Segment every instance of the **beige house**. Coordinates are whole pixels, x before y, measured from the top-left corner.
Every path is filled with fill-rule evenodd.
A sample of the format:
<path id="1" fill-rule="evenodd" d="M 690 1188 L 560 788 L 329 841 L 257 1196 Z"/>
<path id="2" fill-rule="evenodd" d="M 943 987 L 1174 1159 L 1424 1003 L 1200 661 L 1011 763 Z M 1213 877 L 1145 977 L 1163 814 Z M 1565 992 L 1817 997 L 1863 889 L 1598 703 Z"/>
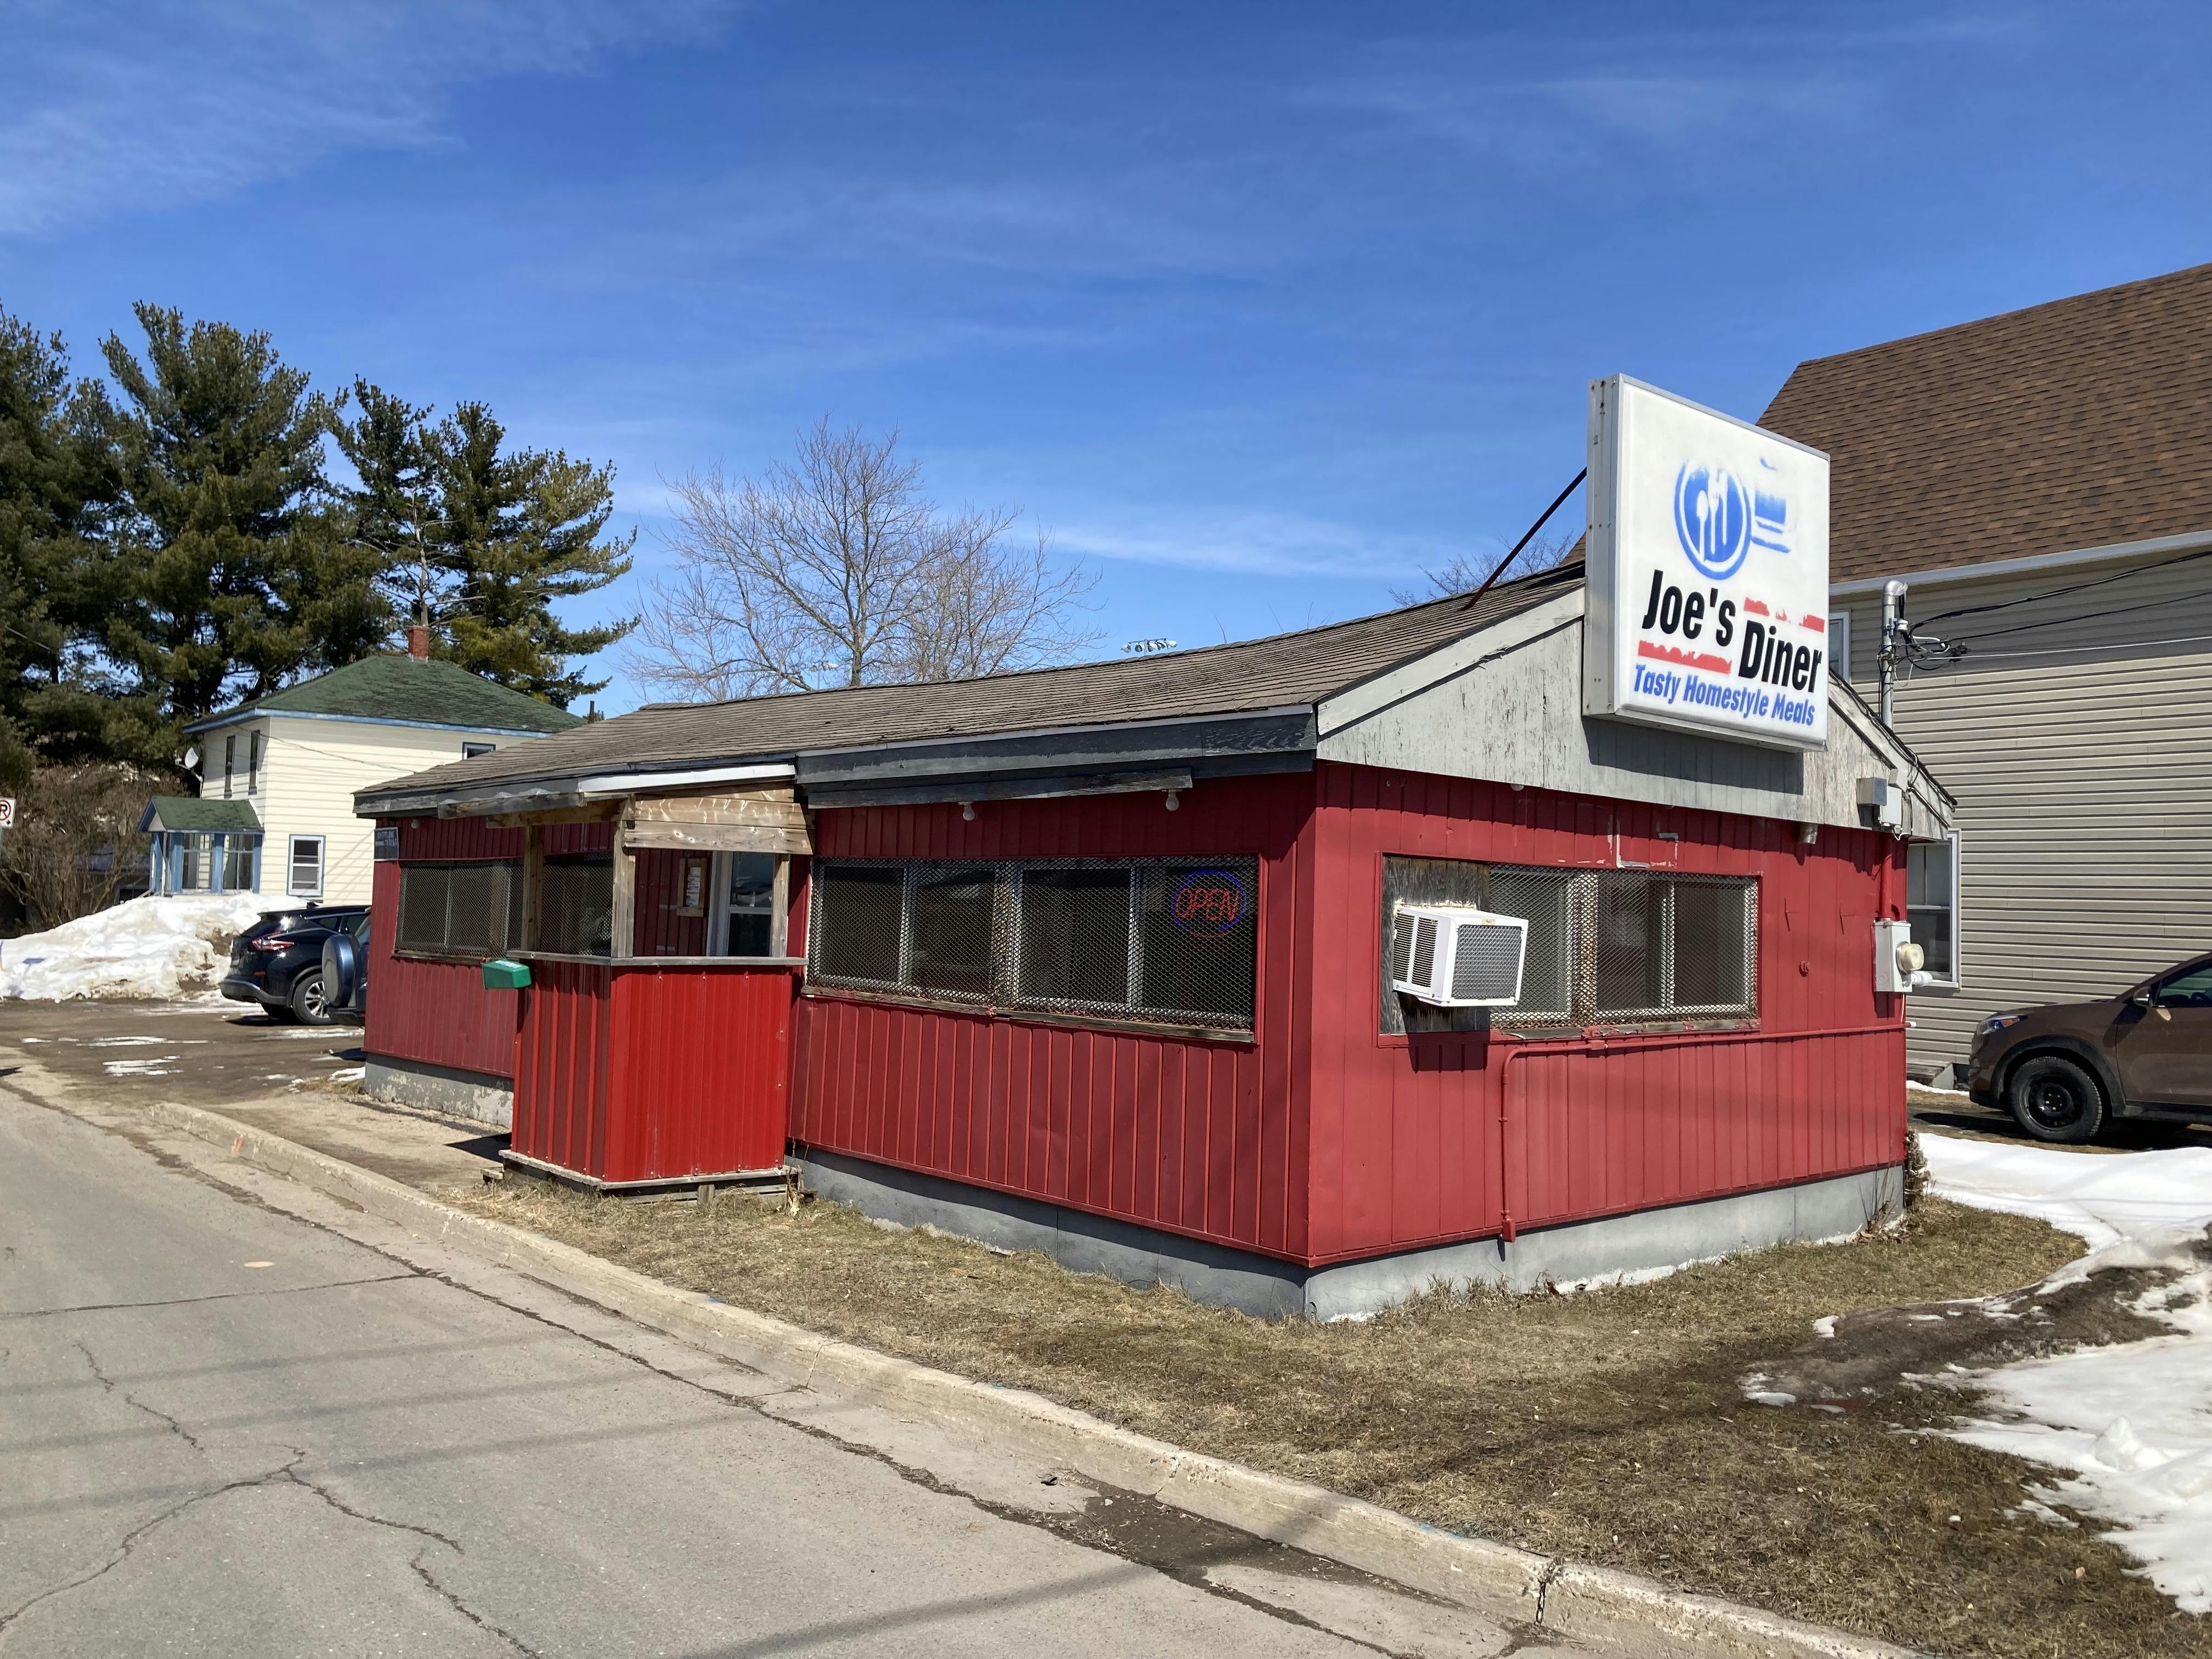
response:
<path id="1" fill-rule="evenodd" d="M 156 891 L 255 891 L 278 904 L 288 899 L 365 904 L 371 896 L 374 826 L 352 814 L 353 794 L 384 781 L 578 725 L 579 718 L 443 661 L 397 654 L 371 657 L 187 726 L 197 749 L 199 796 L 155 798 L 141 824 L 153 837 L 149 885 Z"/>
<path id="2" fill-rule="evenodd" d="M 2212 945 L 2212 264 L 1799 365 L 1762 417 L 1763 425 L 1830 453 L 1833 461 L 1832 574 L 1836 662 L 1869 699 L 1877 696 L 1882 589 L 1899 580 L 1914 638 L 1896 674 L 1894 729 L 1958 797 L 1956 836 L 1912 849 L 1910 914 L 1937 981 L 1915 998 L 1908 1059 L 1923 1074 L 1965 1059 L 1985 1017 L 2009 1008 L 2105 996 Z"/>

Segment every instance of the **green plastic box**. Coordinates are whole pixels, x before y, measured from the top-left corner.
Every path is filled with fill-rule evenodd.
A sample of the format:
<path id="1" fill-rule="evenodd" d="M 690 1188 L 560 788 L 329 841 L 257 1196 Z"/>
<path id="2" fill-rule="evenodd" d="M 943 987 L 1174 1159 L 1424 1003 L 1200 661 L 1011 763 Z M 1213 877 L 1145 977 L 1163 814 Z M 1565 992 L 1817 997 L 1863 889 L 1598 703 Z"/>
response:
<path id="1" fill-rule="evenodd" d="M 526 964 L 502 957 L 488 960 L 483 965 L 483 983 L 487 989 L 519 989 L 529 987 L 532 982 L 531 972 Z"/>

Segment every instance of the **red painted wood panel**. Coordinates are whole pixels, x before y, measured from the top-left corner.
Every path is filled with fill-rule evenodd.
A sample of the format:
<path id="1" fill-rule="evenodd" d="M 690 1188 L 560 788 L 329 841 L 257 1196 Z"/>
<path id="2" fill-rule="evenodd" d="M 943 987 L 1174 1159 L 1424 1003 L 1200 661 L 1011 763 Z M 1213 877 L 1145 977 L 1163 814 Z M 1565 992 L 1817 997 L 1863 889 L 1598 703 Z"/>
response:
<path id="1" fill-rule="evenodd" d="M 1318 769 L 1310 962 L 1316 981 L 1299 1076 L 1310 1091 L 1311 1259 L 1342 1259 L 1480 1235 L 1513 1225 L 1540 1224 L 1844 1174 L 1897 1162 L 1905 1133 L 1902 1000 L 1873 994 L 1870 925 L 1887 902 L 1893 850 L 1887 836 L 1826 827 L 1809 848 L 1784 823 L 1608 801 L 1492 784 L 1323 763 Z M 1607 868 L 1617 860 L 1756 878 L 1759 885 L 1759 1013 L 1753 1034 L 1588 1038 L 1523 1047 L 1508 1034 L 1381 1036 L 1377 1018 L 1382 860 L 1388 854 Z"/>
<path id="2" fill-rule="evenodd" d="M 645 956 L 696 956 L 705 954 L 708 935 L 706 917 L 680 915 L 684 863 L 688 859 L 705 856 L 664 849 L 647 849 L 636 853 L 634 935 L 635 954 Z"/>
<path id="3" fill-rule="evenodd" d="M 506 1079 L 514 1075 L 519 994 L 486 988 L 474 964 L 403 958 L 394 955 L 401 866 L 404 862 L 519 861 L 523 854 L 523 831 L 490 829 L 483 818 L 380 819 L 381 828 L 397 827 L 400 833 L 399 860 L 377 861 L 373 876 L 370 989 L 362 1046 L 373 1056 L 441 1066 Z M 597 823 L 555 826 L 545 831 L 548 855 L 585 854 L 611 851 L 611 826 Z"/>
<path id="4" fill-rule="evenodd" d="M 968 858 L 1256 855 L 1260 861 L 1260 967 L 1254 1043 L 1073 1027 L 981 1013 L 809 995 L 797 1009 L 793 1080 L 793 1136 L 814 1146 L 1271 1254 L 1296 1256 L 1304 1250 L 1304 1130 L 1295 1121 L 1289 1042 L 1305 979 L 1291 956 L 1301 888 L 1300 839 L 1312 819 L 1310 774 L 1201 782 L 1170 813 L 1158 793 L 977 805 L 972 822 L 956 805 L 825 810 L 817 813 L 813 839 L 818 856 Z"/>
<path id="5" fill-rule="evenodd" d="M 796 977 L 791 969 L 728 964 L 651 967 L 538 959 L 522 1002 L 512 1145 L 518 1152 L 609 1182 L 672 1179 L 780 1166 L 787 1141 L 791 1012 Z"/>
<path id="6" fill-rule="evenodd" d="M 376 863 L 373 876 L 369 985 L 363 1040 L 364 1050 L 373 1057 L 416 1061 L 504 1079 L 512 1077 L 517 1015 L 517 993 L 486 989 L 476 964 L 399 957 L 393 953 L 402 866 L 393 860 Z"/>

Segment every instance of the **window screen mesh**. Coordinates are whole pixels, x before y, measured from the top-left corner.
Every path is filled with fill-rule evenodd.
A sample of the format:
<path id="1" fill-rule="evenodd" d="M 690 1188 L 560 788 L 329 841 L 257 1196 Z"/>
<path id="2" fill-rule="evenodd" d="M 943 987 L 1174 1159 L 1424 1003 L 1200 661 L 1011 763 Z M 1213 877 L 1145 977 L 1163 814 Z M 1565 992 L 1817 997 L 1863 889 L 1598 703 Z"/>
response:
<path id="1" fill-rule="evenodd" d="M 1130 1000 L 1133 870 L 1127 866 L 1055 867 L 1028 866 L 1020 872 L 1018 1000 L 1072 1010 L 1127 1006 Z"/>
<path id="2" fill-rule="evenodd" d="M 443 950 L 451 867 L 441 866 L 410 865 L 403 867 L 398 941 L 400 949 L 434 951 Z"/>
<path id="3" fill-rule="evenodd" d="M 1573 872 L 1493 865 L 1489 871 L 1487 908 L 1498 914 L 1526 919 L 1529 923 L 1517 1013 L 1522 1017 L 1547 1015 L 1563 1018 L 1571 1013 L 1574 1004 L 1573 945 L 1574 937 Z"/>
<path id="4" fill-rule="evenodd" d="M 810 976 L 819 984 L 895 989 L 1012 1008 L 1240 1030 L 1252 1024 L 1256 979 L 1255 860 L 1022 860 L 992 864 L 819 862 L 815 868 Z"/>
<path id="5" fill-rule="evenodd" d="M 988 998 L 992 988 L 996 884 L 995 873 L 989 866 L 917 866 L 913 874 L 908 982 L 916 989 L 960 997 Z"/>
<path id="6" fill-rule="evenodd" d="M 548 862 L 544 866 L 538 948 L 550 954 L 609 955 L 612 918 L 612 866 L 611 857 Z"/>
<path id="7" fill-rule="evenodd" d="M 511 861 L 449 865 L 405 865 L 402 868 L 398 945 L 401 950 L 453 953 L 485 958 L 519 945 L 520 866 Z"/>
<path id="8" fill-rule="evenodd" d="M 1380 1028 L 1384 1032 L 1480 1029 L 1485 1023 L 1534 1026 L 1738 1018 L 1756 1010 L 1756 883 L 1747 878 L 1633 870 L 1578 870 L 1392 856 L 1384 860 L 1382 922 L 1390 947 L 1381 989 Z M 1396 918 L 1401 904 L 1466 905 L 1527 920 L 1529 925 L 1519 1002 L 1492 1011 L 1435 1008 L 1394 992 L 1390 981 L 1425 965 L 1412 959 L 1419 942 Z"/>
<path id="9" fill-rule="evenodd" d="M 809 934 L 811 973 L 823 979 L 866 985 L 896 985 L 900 981 L 902 962 L 902 915 L 904 881 L 903 866 L 818 863 L 813 875 L 815 915 Z"/>

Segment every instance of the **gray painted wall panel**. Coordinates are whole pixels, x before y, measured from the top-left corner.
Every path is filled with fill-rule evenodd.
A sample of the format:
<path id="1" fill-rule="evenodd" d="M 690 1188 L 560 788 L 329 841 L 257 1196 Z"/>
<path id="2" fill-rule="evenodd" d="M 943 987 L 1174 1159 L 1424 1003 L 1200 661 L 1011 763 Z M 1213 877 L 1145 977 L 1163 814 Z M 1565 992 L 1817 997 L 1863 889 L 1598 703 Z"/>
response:
<path id="1" fill-rule="evenodd" d="M 1916 672 L 1898 689 L 1898 731 L 1956 796 L 1962 840 L 1962 988 L 1916 997 L 1908 1059 L 1922 1068 L 1966 1059 L 1974 1030 L 1987 1014 L 2012 1007 L 2108 995 L 2184 957 L 2212 949 L 2212 558 L 2149 572 L 2063 598 L 1932 624 L 1945 636 L 1984 635 L 1956 666 Z M 2040 594 L 2112 571 L 2092 568 L 1922 585 L 1907 595 L 1908 617 Z M 1853 597 L 1855 684 L 1874 694 L 1878 605 Z"/>
<path id="2" fill-rule="evenodd" d="M 1904 779 L 1905 770 L 1869 740 L 1876 725 L 1843 696 L 1832 702 L 1828 750 L 1800 753 L 1709 738 L 1583 715 L 1581 705 L 1582 627 L 1574 618 L 1339 728 L 1324 704 L 1321 759 L 1532 785 L 1574 793 L 1855 828 L 1864 823 L 1857 799 L 1858 780 L 1875 774 Z M 1916 834 L 1939 834 L 1948 823 L 1939 798 L 1923 783 L 1916 793 L 1910 827 Z"/>

